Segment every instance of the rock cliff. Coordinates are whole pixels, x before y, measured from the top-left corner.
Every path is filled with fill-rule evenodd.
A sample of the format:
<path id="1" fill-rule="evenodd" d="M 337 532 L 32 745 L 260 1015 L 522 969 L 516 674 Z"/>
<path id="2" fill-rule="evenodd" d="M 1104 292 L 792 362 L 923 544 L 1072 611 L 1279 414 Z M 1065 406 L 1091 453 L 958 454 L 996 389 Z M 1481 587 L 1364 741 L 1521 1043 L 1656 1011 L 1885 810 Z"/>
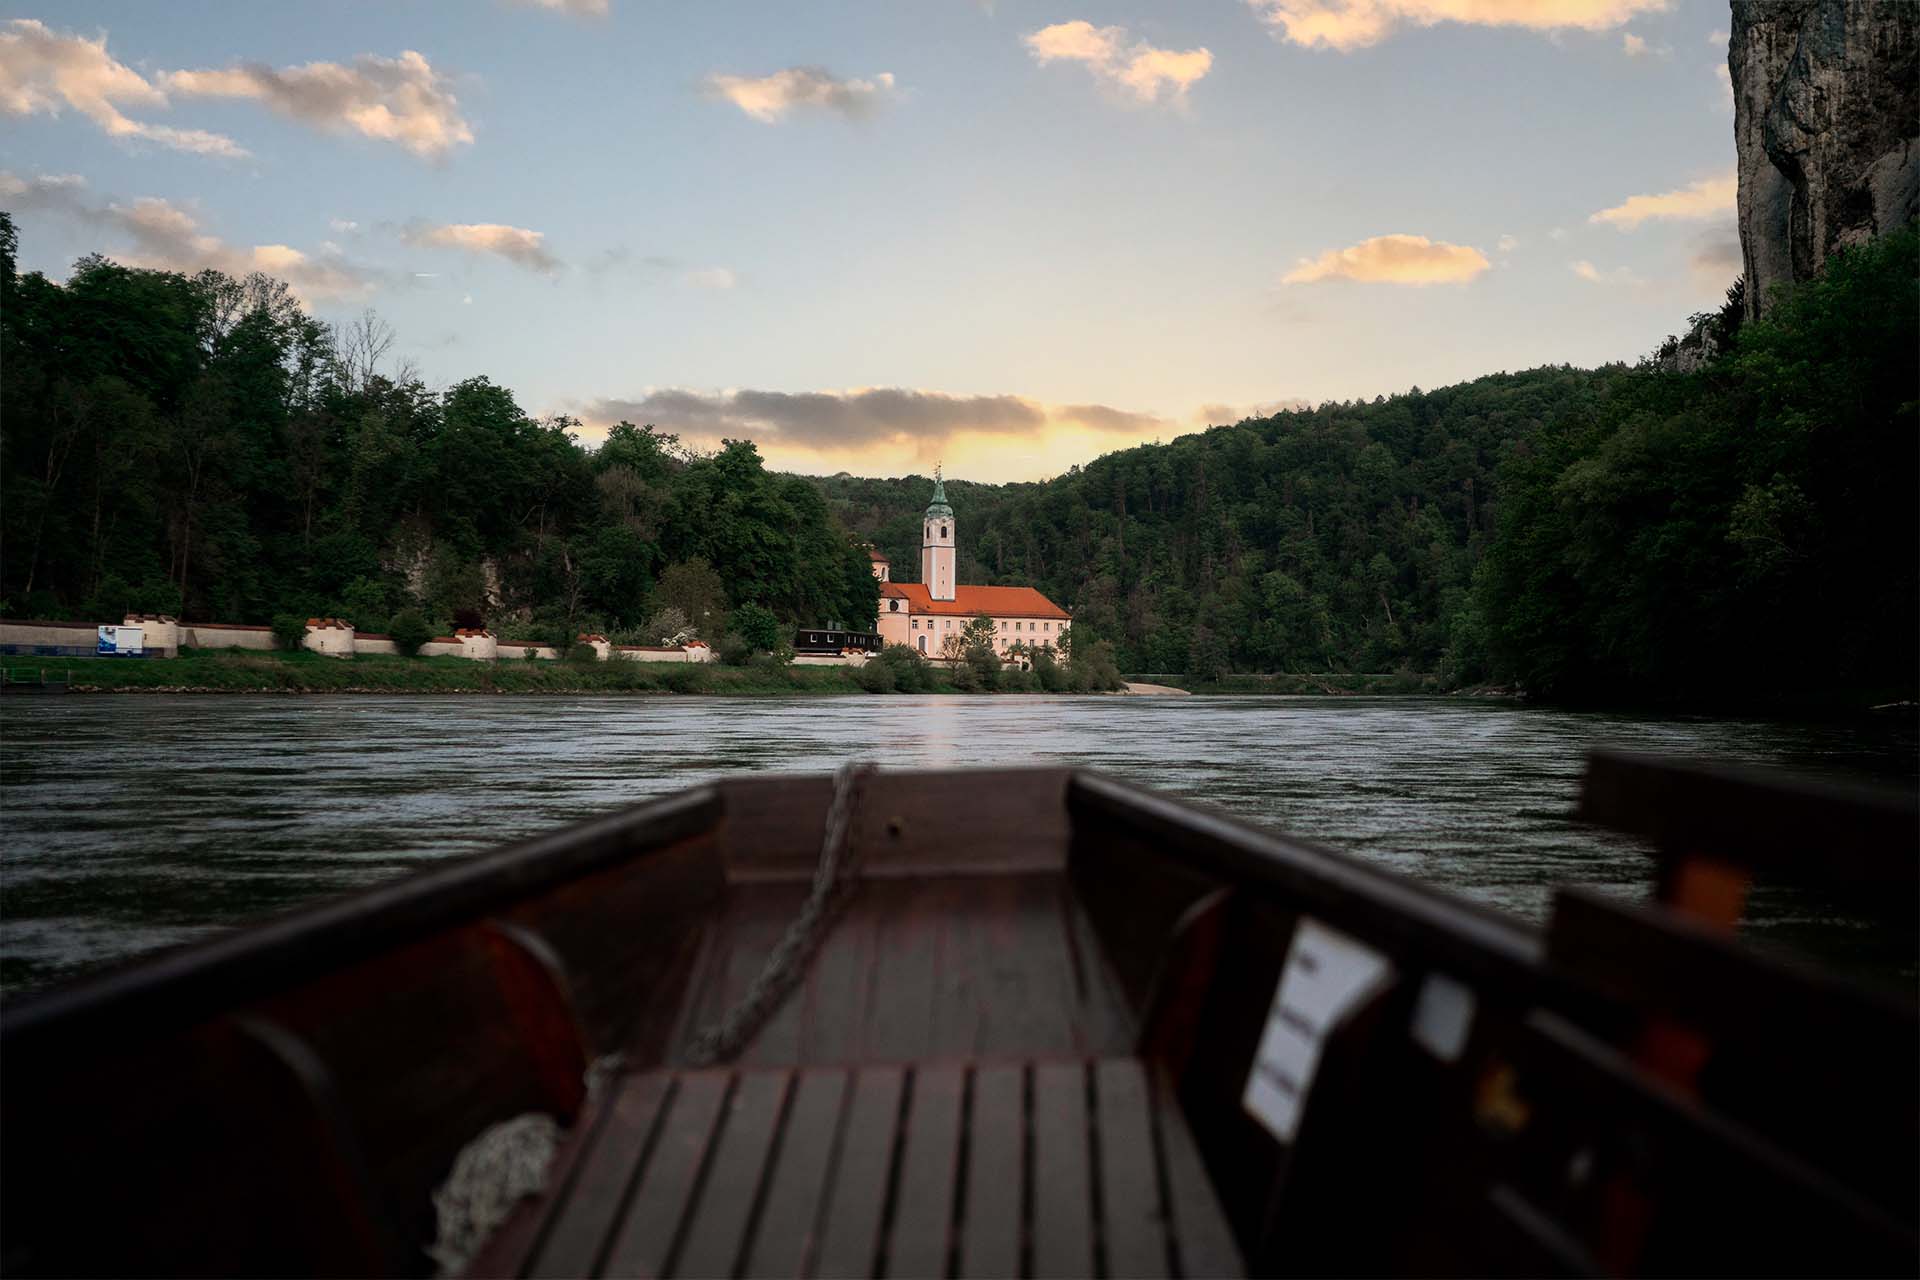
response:
<path id="1" fill-rule="evenodd" d="M 1811 277 L 1831 252 L 1898 226 L 1920 213 L 1920 6 L 1909 0 L 1733 0 L 1729 63 L 1734 96 L 1739 179 L 1738 208 L 1749 318 L 1758 314 L 1772 285 Z"/>

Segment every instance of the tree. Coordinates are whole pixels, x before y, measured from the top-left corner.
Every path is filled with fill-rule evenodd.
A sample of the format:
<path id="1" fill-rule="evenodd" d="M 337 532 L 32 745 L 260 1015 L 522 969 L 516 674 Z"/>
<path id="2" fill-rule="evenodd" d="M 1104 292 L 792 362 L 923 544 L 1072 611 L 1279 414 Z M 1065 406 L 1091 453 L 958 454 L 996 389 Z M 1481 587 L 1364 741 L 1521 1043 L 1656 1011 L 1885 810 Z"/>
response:
<path id="1" fill-rule="evenodd" d="M 778 649 L 785 643 L 785 635 L 779 619 L 769 610 L 756 604 L 745 604 L 732 613 L 732 628 L 755 652 L 766 652 Z"/>
<path id="2" fill-rule="evenodd" d="M 651 598 L 656 608 L 672 608 L 678 610 L 699 635 L 713 635 L 725 621 L 725 584 L 706 559 L 696 556 L 667 566 L 660 575 Z"/>
<path id="3" fill-rule="evenodd" d="M 399 653 L 406 656 L 414 656 L 424 644 L 432 640 L 434 633 L 424 614 L 418 608 L 408 608 L 396 613 L 389 624 L 388 635 Z"/>

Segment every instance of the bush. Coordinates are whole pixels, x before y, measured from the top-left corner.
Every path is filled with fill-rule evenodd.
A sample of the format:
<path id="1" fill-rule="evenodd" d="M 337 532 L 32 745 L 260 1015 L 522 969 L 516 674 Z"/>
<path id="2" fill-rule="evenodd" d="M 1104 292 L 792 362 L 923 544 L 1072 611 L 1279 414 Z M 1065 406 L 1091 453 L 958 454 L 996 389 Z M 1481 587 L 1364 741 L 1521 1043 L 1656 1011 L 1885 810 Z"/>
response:
<path id="1" fill-rule="evenodd" d="M 1002 673 L 1002 662 L 992 648 L 985 645 L 976 645 L 969 648 L 962 666 L 970 670 L 980 689 L 991 692 L 999 687 Z"/>
<path id="2" fill-rule="evenodd" d="M 743 637 L 736 633 L 730 632 L 715 645 L 714 656 L 723 665 L 737 667 L 745 666 L 753 655 L 753 648 Z"/>
<path id="3" fill-rule="evenodd" d="M 1119 688 L 1121 683 L 1111 644 L 1105 640 L 1076 646 L 1077 651 L 1068 668 L 1069 684 L 1074 691 L 1107 691 Z"/>
<path id="4" fill-rule="evenodd" d="M 896 690 L 905 693 L 922 693 L 930 691 L 935 687 L 935 675 L 930 665 L 916 649 L 904 644 L 888 645 L 877 658 L 869 662 L 869 668 L 877 663 L 885 666 L 893 672 Z"/>
<path id="5" fill-rule="evenodd" d="M 271 621 L 271 629 L 275 645 L 280 650 L 289 652 L 301 650 L 306 632 L 306 619 L 299 615 L 283 613 L 274 615 Z"/>
<path id="6" fill-rule="evenodd" d="M 416 608 L 407 608 L 396 613 L 389 623 L 388 635 L 401 655 L 412 656 L 417 654 L 420 648 L 434 637 L 434 632 L 422 611 Z"/>
<path id="7" fill-rule="evenodd" d="M 584 666 L 595 666 L 599 661 L 598 653 L 592 645 L 582 641 L 577 641 L 564 650 L 564 659 L 569 665 Z"/>
<path id="8" fill-rule="evenodd" d="M 1069 688 L 1068 673 L 1055 658 L 1051 650 L 1043 648 L 1032 652 L 1031 657 L 1033 666 L 1032 675 L 1039 688 L 1047 692 L 1064 692 Z"/>
<path id="9" fill-rule="evenodd" d="M 897 686 L 897 680 L 894 668 L 888 664 L 876 659 L 850 671 L 856 684 L 868 693 L 885 694 L 894 692 Z"/>
<path id="10" fill-rule="evenodd" d="M 1033 692 L 1038 684 L 1034 673 L 1013 667 L 1008 667 L 999 672 L 999 691 L 1013 693 Z"/>
<path id="11" fill-rule="evenodd" d="M 785 638 L 779 619 L 769 610 L 757 604 L 746 604 L 734 611 L 731 619 L 733 630 L 757 651 L 772 651 L 783 645 Z"/>

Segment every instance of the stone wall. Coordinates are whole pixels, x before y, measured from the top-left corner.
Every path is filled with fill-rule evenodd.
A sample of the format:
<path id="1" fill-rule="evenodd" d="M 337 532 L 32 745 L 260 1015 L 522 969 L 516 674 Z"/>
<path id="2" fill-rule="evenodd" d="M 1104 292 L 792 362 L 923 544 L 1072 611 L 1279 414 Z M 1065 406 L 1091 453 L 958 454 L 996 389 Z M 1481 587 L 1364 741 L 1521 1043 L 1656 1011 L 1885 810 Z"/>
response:
<path id="1" fill-rule="evenodd" d="M 85 623 L 24 620 L 0 620 L 0 645 L 85 647 L 91 650 L 96 646 L 98 637 L 96 624 Z"/>
<path id="2" fill-rule="evenodd" d="M 128 615 L 123 623 L 144 627 L 146 649 L 167 657 L 177 656 L 179 648 L 271 650 L 276 647 L 270 627 L 221 623 L 181 624 L 169 617 Z M 526 643 L 501 643 L 490 631 L 462 629 L 452 636 L 435 637 L 419 649 L 420 656 L 456 656 L 478 661 L 535 659 L 553 662 L 565 656 L 550 646 Z M 357 655 L 397 655 L 397 645 L 385 634 L 356 632 L 344 619 L 309 618 L 302 647 L 327 656 L 347 658 Z M 80 647 L 92 651 L 97 644 L 97 623 L 0 619 L 0 645 Z M 712 649 L 697 640 L 685 646 L 615 646 L 601 636 L 583 637 L 600 660 L 697 663 L 712 662 Z"/>

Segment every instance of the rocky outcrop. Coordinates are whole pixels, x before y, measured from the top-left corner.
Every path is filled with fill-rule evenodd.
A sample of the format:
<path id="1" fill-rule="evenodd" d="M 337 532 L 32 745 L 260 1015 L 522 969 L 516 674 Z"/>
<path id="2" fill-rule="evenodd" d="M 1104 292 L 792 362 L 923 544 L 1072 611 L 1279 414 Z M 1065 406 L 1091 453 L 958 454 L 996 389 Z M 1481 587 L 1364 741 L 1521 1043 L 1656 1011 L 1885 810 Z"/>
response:
<path id="1" fill-rule="evenodd" d="M 1773 285 L 1810 278 L 1833 251 L 1901 225 L 1920 212 L 1920 12 L 1913 0 L 1733 0 L 1729 64 L 1734 95 L 1739 178 L 1738 207 L 1749 319 L 1760 312 Z"/>

